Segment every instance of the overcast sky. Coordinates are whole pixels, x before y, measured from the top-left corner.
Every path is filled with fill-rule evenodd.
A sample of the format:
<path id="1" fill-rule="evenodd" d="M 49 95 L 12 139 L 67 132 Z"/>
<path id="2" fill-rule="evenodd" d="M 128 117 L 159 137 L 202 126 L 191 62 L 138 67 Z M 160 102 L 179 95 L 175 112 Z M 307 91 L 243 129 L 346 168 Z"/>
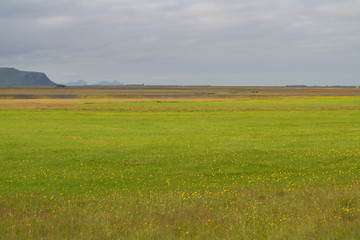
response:
<path id="1" fill-rule="evenodd" d="M 360 0 L 190 0 L 0 0 L 0 67 L 14 67 L 20 70 L 29 70 L 45 72 L 50 79 L 58 83 L 63 83 L 82 79 L 90 83 L 116 80 L 124 83 L 218 85 L 284 85 L 295 84 L 318 85 L 360 85 Z"/>

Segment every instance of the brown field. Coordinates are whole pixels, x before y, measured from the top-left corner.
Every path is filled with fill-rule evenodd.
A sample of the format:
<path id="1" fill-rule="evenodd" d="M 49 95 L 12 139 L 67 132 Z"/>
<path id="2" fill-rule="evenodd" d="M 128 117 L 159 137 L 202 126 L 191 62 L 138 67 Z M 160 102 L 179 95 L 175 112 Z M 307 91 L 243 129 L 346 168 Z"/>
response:
<path id="1" fill-rule="evenodd" d="M 67 87 L 63 88 L 59 87 L 0 87 L 0 99 L 42 99 L 46 98 L 55 99 L 102 99 L 106 98 L 127 99 L 137 99 L 137 101 L 162 98 L 162 100 L 167 99 L 189 99 L 192 101 L 196 99 L 209 100 L 216 98 L 217 101 L 222 99 L 220 98 L 235 99 L 253 97 L 271 97 L 294 96 L 355 96 L 360 95 L 360 88 L 350 87 L 224 87 L 202 86 L 184 86 L 186 87 L 177 86 L 90 86 L 85 87 Z"/>
<path id="2" fill-rule="evenodd" d="M 137 106 L 128 107 L 126 106 L 105 106 L 83 105 L 87 103 L 110 103 L 133 102 L 204 102 L 239 101 L 253 99 L 277 99 L 304 96 L 302 97 L 325 96 L 360 96 L 360 89 L 352 87 L 219 87 L 203 86 L 185 87 L 175 86 L 176 87 L 167 86 L 91 86 L 86 87 L 67 87 L 63 88 L 55 87 L 0 87 L 0 108 L 70 108 L 92 109 L 97 108 L 117 109 L 120 110 L 143 108 L 154 110 L 191 110 L 192 108 L 185 107 Z M 305 108 L 318 109 L 360 108 L 360 106 L 313 106 L 283 107 L 279 106 L 275 107 L 232 107 L 220 108 L 212 107 L 211 110 L 236 110 L 259 109 L 301 109 Z M 206 107 L 197 107 L 197 109 L 206 109 Z"/>
<path id="3" fill-rule="evenodd" d="M 293 109 L 360 109 L 360 106 L 276 106 L 272 106 L 260 107 L 256 106 L 250 107 L 203 107 L 199 106 L 195 107 L 174 107 L 152 106 L 104 106 L 80 105 L 91 102 L 91 104 L 96 103 L 114 103 L 121 102 L 130 101 L 130 99 L 107 99 L 105 102 L 104 99 L 35 99 L 27 99 L 1 100 L 0 98 L 0 108 L 7 109 L 17 108 L 18 109 L 58 109 L 62 108 L 71 109 L 102 109 L 125 110 L 140 110 L 163 111 L 175 110 L 176 111 L 186 111 L 207 110 L 216 111 L 220 110 L 224 111 L 226 110 L 230 111 L 239 110 L 267 110 L 276 109 L 280 110 Z M 147 101 L 155 101 L 155 99 L 147 99 Z M 173 99 L 168 99 L 169 101 L 173 101 Z M 137 101 L 131 101 L 134 102 L 139 102 Z"/>

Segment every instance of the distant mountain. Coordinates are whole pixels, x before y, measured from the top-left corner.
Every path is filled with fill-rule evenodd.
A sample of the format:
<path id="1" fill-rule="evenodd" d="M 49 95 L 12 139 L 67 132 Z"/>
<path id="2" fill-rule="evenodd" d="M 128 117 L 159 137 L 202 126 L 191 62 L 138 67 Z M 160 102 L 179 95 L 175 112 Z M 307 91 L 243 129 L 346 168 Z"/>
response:
<path id="1" fill-rule="evenodd" d="M 36 72 L 24 71 L 20 71 L 14 68 L 0 68 L 0 86 L 53 86 L 57 85 L 57 84 L 51 81 L 44 73 Z"/>
<path id="2" fill-rule="evenodd" d="M 120 85 L 124 85 L 124 84 L 115 80 L 114 81 L 110 82 L 112 81 L 101 81 L 90 85 L 102 85 L 113 86 Z"/>
<path id="3" fill-rule="evenodd" d="M 77 81 L 73 81 L 63 84 L 66 86 L 85 86 L 89 84 L 85 81 L 83 80 L 79 80 Z"/>
<path id="4" fill-rule="evenodd" d="M 78 81 L 73 81 L 63 84 L 66 86 L 113 86 L 124 85 L 124 84 L 115 80 L 116 81 L 102 81 L 95 83 L 90 83 L 90 84 L 83 80 L 76 80 Z"/>

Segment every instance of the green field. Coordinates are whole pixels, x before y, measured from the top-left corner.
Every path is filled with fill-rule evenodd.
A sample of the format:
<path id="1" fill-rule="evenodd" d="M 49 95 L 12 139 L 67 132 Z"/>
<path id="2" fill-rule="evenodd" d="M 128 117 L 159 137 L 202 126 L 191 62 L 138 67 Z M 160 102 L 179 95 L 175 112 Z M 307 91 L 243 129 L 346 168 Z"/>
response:
<path id="1" fill-rule="evenodd" d="M 356 239 L 360 238 L 360 96 L 287 96 L 283 97 L 250 97 L 243 99 L 194 101 L 177 99 L 173 100 L 123 101 L 95 101 L 89 100 L 69 103 L 65 106 L 50 105 L 46 107 L 34 105 L 4 106 L 0 108 L 0 239 Z"/>

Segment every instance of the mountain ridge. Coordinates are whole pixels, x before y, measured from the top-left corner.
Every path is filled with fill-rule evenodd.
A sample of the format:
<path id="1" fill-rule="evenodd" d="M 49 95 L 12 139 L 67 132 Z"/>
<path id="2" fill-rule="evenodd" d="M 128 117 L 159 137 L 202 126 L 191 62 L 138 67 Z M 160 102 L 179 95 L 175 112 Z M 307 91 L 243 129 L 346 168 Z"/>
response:
<path id="1" fill-rule="evenodd" d="M 66 86 L 120 86 L 125 85 L 125 84 L 116 80 L 110 81 L 102 81 L 94 83 L 87 83 L 86 81 L 82 80 L 76 80 L 78 81 L 73 81 L 65 83 L 63 84 Z"/>
<path id="2" fill-rule="evenodd" d="M 21 71 L 11 67 L 0 67 L 0 86 L 53 86 L 58 85 L 52 81 L 47 77 L 45 73 L 40 72 L 28 71 Z"/>

